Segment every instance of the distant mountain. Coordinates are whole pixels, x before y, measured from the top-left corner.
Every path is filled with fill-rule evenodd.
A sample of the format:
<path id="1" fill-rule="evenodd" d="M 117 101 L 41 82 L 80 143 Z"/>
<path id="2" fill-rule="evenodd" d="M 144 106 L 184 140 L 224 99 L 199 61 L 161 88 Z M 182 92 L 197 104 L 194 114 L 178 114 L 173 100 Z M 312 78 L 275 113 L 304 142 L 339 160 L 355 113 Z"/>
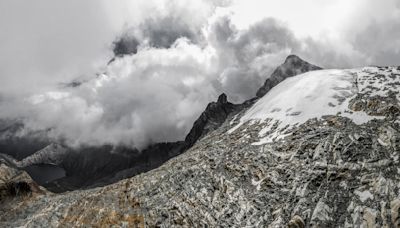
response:
<path id="1" fill-rule="evenodd" d="M 0 119 L 0 153 L 11 155 L 13 157 L 18 160 L 20 160 L 28 156 L 45 147 L 51 143 L 46 137 L 46 131 L 32 131 L 28 134 L 24 134 L 24 125 L 21 120 L 9 119 Z"/>

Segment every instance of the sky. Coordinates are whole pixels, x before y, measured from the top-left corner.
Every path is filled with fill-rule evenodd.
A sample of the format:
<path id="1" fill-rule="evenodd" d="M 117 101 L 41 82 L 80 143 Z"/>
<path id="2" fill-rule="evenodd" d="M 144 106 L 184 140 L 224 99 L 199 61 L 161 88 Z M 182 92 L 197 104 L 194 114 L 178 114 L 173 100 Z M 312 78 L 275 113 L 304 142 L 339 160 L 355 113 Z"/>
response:
<path id="1" fill-rule="evenodd" d="M 47 129 L 48 137 L 64 140 L 73 146 L 83 145 L 121 144 L 141 148 L 156 142 L 182 140 L 208 103 L 216 100 L 219 94 L 226 93 L 230 102 L 239 103 L 254 96 L 257 90 L 276 67 L 290 54 L 296 54 L 307 61 L 325 68 L 350 68 L 371 65 L 400 65 L 400 1 L 396 0 L 300 0 L 208 0 L 196 1 L 174 0 L 120 0 L 116 1 L 98 0 L 56 0 L 1 0 L 0 5 L 0 119 L 24 121 L 25 129 L 21 134 L 28 134 L 33 131 Z M 129 54 L 119 56 L 112 61 L 118 41 L 128 47 Z M 67 86 L 72 82 L 79 82 L 79 86 Z"/>

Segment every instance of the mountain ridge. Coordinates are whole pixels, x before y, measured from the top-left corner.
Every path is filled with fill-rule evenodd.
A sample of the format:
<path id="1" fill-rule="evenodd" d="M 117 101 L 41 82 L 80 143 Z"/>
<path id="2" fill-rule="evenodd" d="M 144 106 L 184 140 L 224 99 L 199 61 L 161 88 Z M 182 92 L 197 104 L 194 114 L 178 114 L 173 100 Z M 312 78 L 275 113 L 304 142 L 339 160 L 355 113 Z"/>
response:
<path id="1" fill-rule="evenodd" d="M 55 192 L 60 192 L 82 188 L 88 188 L 96 186 L 103 186 L 107 184 L 145 172 L 159 166 L 169 159 L 184 152 L 203 136 L 219 127 L 231 113 L 238 112 L 251 106 L 260 97 L 254 97 L 240 104 L 233 104 L 229 102 L 227 96 L 223 93 L 218 98 L 216 102 L 209 103 L 206 108 L 194 123 L 192 128 L 183 141 L 152 144 L 141 152 L 135 149 L 118 146 L 108 145 L 97 147 L 90 147 L 86 146 L 78 149 L 70 148 L 62 143 L 56 142 L 50 142 L 45 145 L 38 143 L 44 147 L 29 156 L 19 157 L 20 161 L 16 160 L 15 166 L 25 169 L 42 185 Z M 318 68 L 311 64 L 294 55 L 290 55 L 286 59 L 274 72 L 266 81 L 259 91 L 267 88 L 271 88 L 287 77 L 292 77 L 295 73 Z M 57 180 L 47 180 L 43 176 L 53 167 L 55 173 L 58 172 L 60 176 Z M 61 152 L 51 147 L 52 145 L 58 148 L 64 148 Z M 24 126 L 17 123 L 16 130 Z M 91 162 L 91 158 L 97 158 Z M 39 145 L 32 148 L 39 148 Z M 51 176 L 52 179 L 56 177 Z"/>
<path id="2" fill-rule="evenodd" d="M 138 224 L 150 227 L 182 227 L 203 226 L 242 227 L 246 226 L 273 227 L 394 227 L 400 226 L 400 198 L 398 194 L 400 179 L 399 167 L 400 159 L 400 95 L 398 88 L 400 81 L 400 71 L 394 67 L 368 67 L 359 69 L 335 70 L 313 72 L 296 76 L 267 93 L 267 98 L 282 88 L 297 92 L 300 86 L 309 85 L 308 78 L 319 75 L 322 81 L 310 86 L 317 86 L 324 81 L 333 83 L 325 94 L 313 94 L 322 96 L 322 100 L 309 108 L 317 110 L 321 104 L 337 109 L 338 113 L 330 112 L 310 117 L 304 122 L 295 122 L 287 128 L 280 128 L 267 117 L 254 115 L 247 117 L 256 110 L 246 109 L 230 114 L 221 126 L 205 135 L 184 153 L 169 160 L 158 168 L 104 187 L 75 191 L 57 195 L 41 195 L 29 198 L 18 197 L 0 205 L 0 226 L 29 226 L 42 225 L 69 226 L 134 226 Z M 277 113 L 273 108 L 285 106 L 284 99 L 277 100 L 272 107 L 264 107 L 265 101 L 259 98 L 252 107 L 264 115 Z M 282 135 L 271 142 L 263 140 L 268 133 L 265 128 L 279 131 Z M 367 121 L 359 122 L 351 117 L 361 112 L 370 117 Z M 349 84 L 357 87 L 353 94 L 348 94 Z M 283 116 L 297 120 L 300 114 Z M 331 91 L 345 98 L 331 97 Z M 281 115 L 271 118 L 282 122 Z M 306 90 L 315 93 L 319 90 Z M 335 107 L 329 106 L 330 101 Z"/>

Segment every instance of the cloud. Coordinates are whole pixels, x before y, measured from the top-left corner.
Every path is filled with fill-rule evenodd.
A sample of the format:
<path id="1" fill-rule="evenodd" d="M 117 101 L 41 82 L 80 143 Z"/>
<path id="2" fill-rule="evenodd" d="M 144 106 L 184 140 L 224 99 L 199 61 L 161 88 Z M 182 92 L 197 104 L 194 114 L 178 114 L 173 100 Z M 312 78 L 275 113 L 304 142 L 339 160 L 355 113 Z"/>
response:
<path id="1" fill-rule="evenodd" d="M 383 25 L 374 21 L 364 30 L 357 35 L 354 42 L 353 41 L 354 48 L 365 55 L 368 63 L 379 65 L 399 65 L 400 55 L 400 16 L 398 19 L 386 22 L 384 27 Z"/>
<path id="2" fill-rule="evenodd" d="M 129 54 L 136 54 L 139 46 L 143 43 L 156 48 L 169 48 L 177 39 L 184 37 L 194 43 L 198 43 L 201 36 L 201 32 L 199 28 L 186 23 L 178 15 L 167 15 L 166 17 L 160 18 L 148 18 L 138 26 L 129 30 L 114 42 L 114 54 L 118 56 Z"/>
<path id="3" fill-rule="evenodd" d="M 51 129 L 48 133 L 50 137 L 57 139 L 65 139 L 70 145 L 89 144 L 123 144 L 141 148 L 153 142 L 172 141 L 184 138 L 194 121 L 209 101 L 213 100 L 218 96 L 217 92 L 210 82 L 212 78 L 208 75 L 211 71 L 207 66 L 211 64 L 212 58 L 207 49 L 203 50 L 185 39 L 180 39 L 169 49 L 146 48 L 141 50 L 135 55 L 120 58 L 110 64 L 105 73 L 76 87 L 69 87 L 32 96 L 26 99 L 15 102 L 9 109 L 2 109 L 0 116 L 13 116 L 23 119 L 27 128 L 32 130 Z"/>
<path id="4" fill-rule="evenodd" d="M 252 0 L 245 4 L 234 1 L 196 1 L 189 4 L 183 0 L 164 1 L 160 0 L 120 1 L 76 1 L 61 2 L 39 0 L 34 2 L 17 0 L 8 3 L 0 2 L 0 44 L 2 52 L 0 56 L 0 118 L 5 119 L 15 118 L 23 120 L 27 130 L 45 130 L 51 138 L 66 140 L 70 145 L 91 144 L 123 144 L 140 148 L 155 142 L 182 140 L 202 110 L 222 92 L 228 93 L 228 100 L 239 103 L 254 96 L 257 90 L 276 67 L 290 54 L 294 53 L 317 65 L 336 68 L 369 65 L 398 64 L 400 30 L 398 1 L 391 0 L 379 5 L 370 0 L 365 4 L 357 0 L 352 5 L 346 1 L 326 1 L 306 0 L 303 5 L 289 1 L 264 1 L 258 5 Z M 120 56 L 109 63 L 114 54 Z M 64 86 L 71 82 L 80 82 L 70 86 Z M 308 10 L 311 16 L 305 17 Z M 288 4 L 296 6 L 287 8 Z"/>
<path id="5" fill-rule="evenodd" d="M 78 77 L 84 77 L 101 70 L 100 68 L 112 58 L 112 44 L 119 35 L 130 29 L 134 28 L 145 36 L 150 36 L 154 43 L 161 45 L 176 41 L 172 39 L 173 33 L 182 31 L 186 29 L 197 30 L 207 19 L 217 6 L 225 4 L 224 1 L 199 1 L 189 4 L 185 1 L 179 0 L 166 1 L 154 0 L 139 0 L 135 1 L 123 0 L 119 1 L 95 0 L 82 1 L 74 0 L 63 2 L 48 0 L 39 0 L 34 2 L 25 0 L 10 1 L 0 1 L 0 48 L 2 52 L 0 56 L 0 78 L 2 82 L 0 93 L 13 93 L 17 95 L 47 90 L 59 82 L 67 82 Z M 175 26 L 177 22 L 181 25 L 169 33 L 169 30 Z M 157 36 L 161 40 L 156 40 Z"/>
<path id="6" fill-rule="evenodd" d="M 113 29 L 106 17 L 104 9 L 95 0 L 83 1 L 74 0 L 65 2 L 47 1 L 40 0 L 34 2 L 17 0 L 9 2 L 1 1 L 0 6 L 0 47 L 2 51 L 0 58 L 0 75 L 2 83 L 1 88 L 1 93 L 15 93 L 19 95 L 22 93 L 35 92 L 51 85 L 60 80 L 66 80 L 84 74 L 94 72 L 98 64 L 102 63 L 111 53 L 106 45 L 114 39 Z"/>
<path id="7" fill-rule="evenodd" d="M 159 3 L 152 11 L 137 24 L 131 27 L 127 27 L 114 43 L 114 54 L 118 56 L 129 54 L 135 54 L 140 45 L 147 45 L 158 48 L 169 48 L 177 39 L 184 37 L 188 39 L 193 43 L 198 44 L 203 41 L 202 27 L 206 23 L 208 18 L 218 6 L 223 6 L 230 3 L 227 1 L 198 1 L 188 4 L 185 1 L 177 0 Z"/>
<path id="8" fill-rule="evenodd" d="M 252 25 L 248 28 L 240 30 L 233 25 L 229 16 L 222 16 L 214 21 L 211 25 L 208 33 L 210 42 L 219 54 L 221 73 L 219 77 L 224 91 L 229 94 L 230 99 L 236 102 L 242 102 L 247 99 L 254 97 L 257 90 L 274 68 L 278 66 L 285 57 L 294 49 L 299 45 L 292 32 L 285 26 L 274 19 L 270 18 L 264 19 Z"/>
<path id="9" fill-rule="evenodd" d="M 282 47 L 287 47 L 287 41 L 277 39 L 282 34 L 291 34 L 271 18 L 244 30 L 237 30 L 233 24 L 230 32 L 221 31 L 220 24 L 229 23 L 229 18 L 222 16 L 206 24 L 203 38 L 207 45 L 200 45 L 185 37 L 179 38 L 168 47 L 159 47 L 146 43 L 141 43 L 135 54 L 123 56 L 110 63 L 102 74 L 74 87 L 62 87 L 52 91 L 36 94 L 13 103 L 13 108 L 0 112 L 0 116 L 13 116 L 23 119 L 27 128 L 33 130 L 49 129 L 49 137 L 64 140 L 71 145 L 90 144 L 122 144 L 142 148 L 151 143 L 183 139 L 190 129 L 193 123 L 209 102 L 215 100 L 220 93 L 227 92 L 232 100 L 240 102 L 253 96 L 262 82 L 262 71 L 271 71 L 277 64 L 276 57 L 284 58 L 287 53 L 281 51 Z M 267 38 L 261 35 L 262 31 L 269 34 Z"/>

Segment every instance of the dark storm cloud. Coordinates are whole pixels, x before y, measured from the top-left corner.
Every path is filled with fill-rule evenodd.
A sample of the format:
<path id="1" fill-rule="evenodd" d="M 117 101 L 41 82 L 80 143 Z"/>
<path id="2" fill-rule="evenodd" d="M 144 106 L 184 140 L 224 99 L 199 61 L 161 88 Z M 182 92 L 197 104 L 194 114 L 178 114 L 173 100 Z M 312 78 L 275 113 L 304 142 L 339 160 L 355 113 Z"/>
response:
<path id="1" fill-rule="evenodd" d="M 204 38 L 201 30 L 207 20 L 199 21 L 193 17 L 196 15 L 189 15 L 192 13 L 202 15 L 201 9 L 196 12 L 187 11 L 180 1 L 170 1 L 166 6 L 166 11 L 159 14 L 152 14 L 147 18 L 146 18 L 138 25 L 129 28 L 121 34 L 113 44 L 113 51 L 116 56 L 120 56 L 132 54 L 136 54 L 140 45 L 145 45 L 157 48 L 169 48 L 174 42 L 180 38 L 187 38 L 190 42 L 198 44 L 204 40 Z M 221 1 L 202 1 L 205 3 L 213 10 L 218 6 L 228 5 L 230 1 L 219 0 Z"/>
<path id="2" fill-rule="evenodd" d="M 128 35 L 124 35 L 117 40 L 113 42 L 113 52 L 115 56 L 121 56 L 125 55 L 136 54 L 137 52 L 138 47 L 140 44 L 140 42 L 136 37 Z"/>
<path id="3" fill-rule="evenodd" d="M 188 39 L 193 43 L 197 43 L 200 38 L 201 34 L 199 28 L 194 28 L 183 20 L 174 16 L 168 16 L 161 18 L 151 18 L 147 19 L 137 27 L 133 28 L 132 31 L 128 31 L 119 38 L 114 44 L 114 54 L 118 56 L 129 54 L 136 54 L 139 45 L 143 45 L 145 44 L 152 47 L 161 48 L 168 48 L 178 39 L 184 37 Z"/>
<path id="4" fill-rule="evenodd" d="M 184 37 L 197 44 L 200 34 L 199 28 L 195 28 L 191 27 L 191 25 L 186 23 L 182 18 L 178 18 L 174 16 L 168 16 L 159 20 L 151 18 L 147 20 L 139 26 L 139 30 L 141 30 L 143 34 L 144 39 L 152 46 L 159 48 L 169 48 L 178 38 Z"/>

